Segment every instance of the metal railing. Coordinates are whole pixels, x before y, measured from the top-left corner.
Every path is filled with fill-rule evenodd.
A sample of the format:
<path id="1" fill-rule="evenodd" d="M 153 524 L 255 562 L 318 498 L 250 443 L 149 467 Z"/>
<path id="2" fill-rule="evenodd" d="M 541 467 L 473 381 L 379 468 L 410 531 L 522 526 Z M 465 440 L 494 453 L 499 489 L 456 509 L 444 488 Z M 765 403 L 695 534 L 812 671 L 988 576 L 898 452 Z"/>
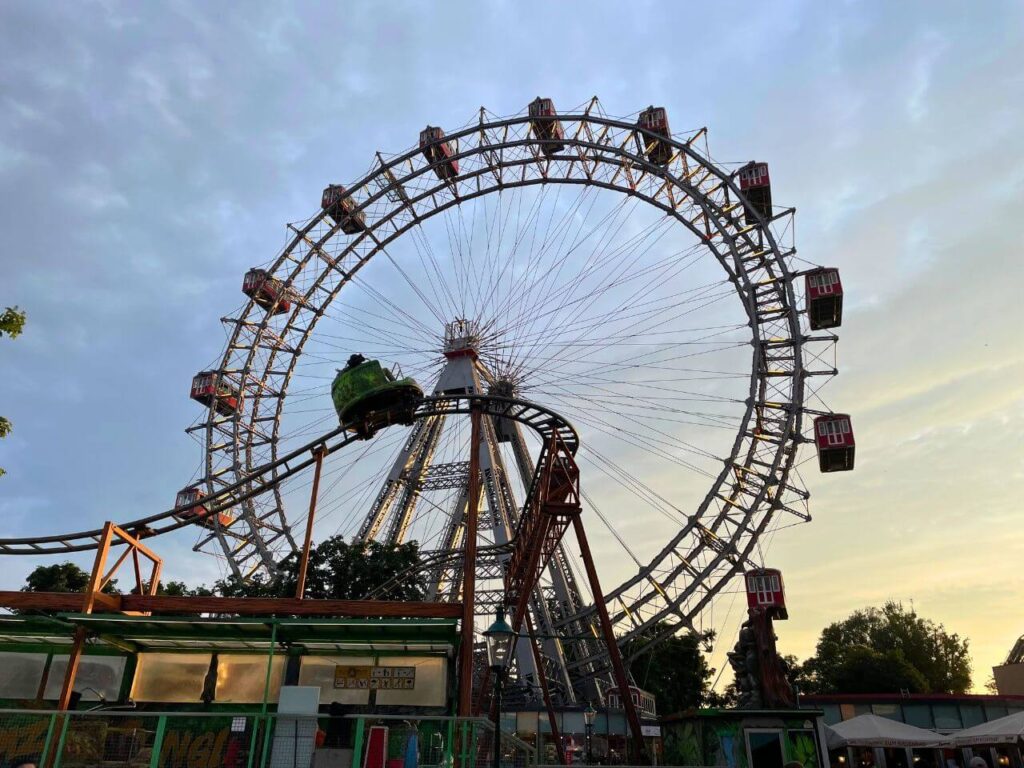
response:
<path id="1" fill-rule="evenodd" d="M 187 712 L 0 710 L 0 767 L 29 759 L 41 768 L 311 768 L 492 768 L 495 725 L 483 718 L 352 715 L 346 716 Z M 502 731 L 500 768 L 536 768 L 536 749 L 514 735 Z"/>

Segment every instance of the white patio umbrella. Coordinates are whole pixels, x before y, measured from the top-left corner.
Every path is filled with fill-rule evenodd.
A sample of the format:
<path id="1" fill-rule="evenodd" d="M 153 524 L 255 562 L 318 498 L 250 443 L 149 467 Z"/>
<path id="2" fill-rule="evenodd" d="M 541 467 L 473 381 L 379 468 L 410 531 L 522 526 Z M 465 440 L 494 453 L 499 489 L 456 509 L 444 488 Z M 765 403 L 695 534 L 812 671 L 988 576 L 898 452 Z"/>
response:
<path id="1" fill-rule="evenodd" d="M 935 732 L 871 714 L 864 714 L 842 722 L 830 727 L 837 739 L 827 734 L 827 742 L 830 749 L 845 747 L 933 747 L 942 746 L 948 743 L 947 738 Z"/>
<path id="2" fill-rule="evenodd" d="M 1010 744 L 1015 743 L 1024 738 L 1024 712 L 1019 712 L 998 719 L 986 722 L 958 732 L 951 736 L 952 741 L 957 745 L 981 745 Z"/>

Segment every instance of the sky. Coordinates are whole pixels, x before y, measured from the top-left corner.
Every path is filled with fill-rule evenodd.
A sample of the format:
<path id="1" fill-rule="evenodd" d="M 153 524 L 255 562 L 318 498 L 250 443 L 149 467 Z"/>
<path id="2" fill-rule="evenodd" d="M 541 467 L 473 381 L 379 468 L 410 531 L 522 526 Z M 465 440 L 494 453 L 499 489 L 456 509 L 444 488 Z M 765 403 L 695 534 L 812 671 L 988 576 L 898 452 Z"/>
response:
<path id="1" fill-rule="evenodd" d="M 0 306 L 19 305 L 29 313 L 23 337 L 0 341 L 0 409 L 16 429 L 0 446 L 0 519 L 4 536 L 53 533 L 161 511 L 201 461 L 198 447 L 182 432 L 197 416 L 186 390 L 191 375 L 218 356 L 225 342 L 218 319 L 238 306 L 241 272 L 273 258 L 284 243 L 285 223 L 312 215 L 325 182 L 357 178 L 377 152 L 407 149 L 423 125 L 462 126 L 484 105 L 497 115 L 514 114 L 539 93 L 571 106 L 598 95 L 609 115 L 629 115 L 651 103 L 666 106 L 675 130 L 707 126 L 713 157 L 730 161 L 757 157 L 771 162 L 774 198 L 796 207 L 800 255 L 841 268 L 847 303 L 838 351 L 841 374 L 827 388 L 828 405 L 853 416 L 859 452 L 854 474 L 808 476 L 814 520 L 773 537 L 769 559 L 785 573 L 790 620 L 777 628 L 782 650 L 806 658 L 823 626 L 863 607 L 897 599 L 970 640 L 978 688 L 1024 630 L 1018 607 L 1024 590 L 1024 537 L 1018 520 L 1024 483 L 1024 294 L 1016 224 L 1024 191 L 1024 6 L 1011 2 L 815 3 L 374 3 L 245 5 L 5 2 L 0 8 L 0 225 L 6 233 L 0 256 Z M 168 578 L 207 582 L 220 572 L 181 535 L 160 543 Z M 0 566 L 0 587 L 15 588 L 38 560 L 6 558 Z M 739 610 L 723 600 L 723 632 L 734 632 Z"/>

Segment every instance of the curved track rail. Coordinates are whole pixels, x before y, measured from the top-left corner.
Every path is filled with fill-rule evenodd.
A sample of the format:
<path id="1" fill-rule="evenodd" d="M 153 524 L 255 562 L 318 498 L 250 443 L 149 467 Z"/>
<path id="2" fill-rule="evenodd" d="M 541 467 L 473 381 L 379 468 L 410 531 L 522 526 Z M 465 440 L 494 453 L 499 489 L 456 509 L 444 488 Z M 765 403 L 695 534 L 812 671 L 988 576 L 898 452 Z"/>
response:
<path id="1" fill-rule="evenodd" d="M 413 415 L 416 420 L 441 415 L 468 414 L 476 410 L 485 415 L 505 417 L 532 429 L 541 437 L 543 447 L 537 462 L 527 501 L 528 505 L 537 485 L 552 434 L 556 432 L 574 455 L 579 446 L 579 438 L 573 426 L 556 412 L 525 400 L 479 395 L 425 397 Z M 223 489 L 215 496 L 204 499 L 208 518 L 216 519 L 217 512 L 226 511 L 254 496 L 271 490 L 279 483 L 312 466 L 316 462 L 312 449 L 325 445 L 328 455 L 360 439 L 352 429 L 342 426 L 263 466 Z M 0 539 L 0 554 L 18 555 L 59 554 L 94 550 L 102 538 L 103 528 L 47 536 Z M 148 538 L 195 524 L 195 520 L 182 520 L 177 517 L 196 505 L 189 503 L 152 515 L 118 524 L 122 529 L 141 533 Z"/>

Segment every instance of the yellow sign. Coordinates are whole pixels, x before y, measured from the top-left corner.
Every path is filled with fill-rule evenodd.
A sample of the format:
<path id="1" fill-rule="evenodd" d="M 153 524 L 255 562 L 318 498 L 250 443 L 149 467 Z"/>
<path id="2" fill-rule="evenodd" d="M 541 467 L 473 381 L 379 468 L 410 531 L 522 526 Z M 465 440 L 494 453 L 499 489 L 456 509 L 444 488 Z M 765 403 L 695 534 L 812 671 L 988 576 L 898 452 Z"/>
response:
<path id="1" fill-rule="evenodd" d="M 334 682 L 334 688 L 373 690 L 411 690 L 415 688 L 415 676 L 416 668 L 412 666 L 379 666 L 357 665 L 337 665 L 335 669 Z"/>
<path id="2" fill-rule="evenodd" d="M 334 687 L 341 689 L 368 689 L 372 667 L 367 665 L 337 665 L 335 669 L 334 682 Z"/>

